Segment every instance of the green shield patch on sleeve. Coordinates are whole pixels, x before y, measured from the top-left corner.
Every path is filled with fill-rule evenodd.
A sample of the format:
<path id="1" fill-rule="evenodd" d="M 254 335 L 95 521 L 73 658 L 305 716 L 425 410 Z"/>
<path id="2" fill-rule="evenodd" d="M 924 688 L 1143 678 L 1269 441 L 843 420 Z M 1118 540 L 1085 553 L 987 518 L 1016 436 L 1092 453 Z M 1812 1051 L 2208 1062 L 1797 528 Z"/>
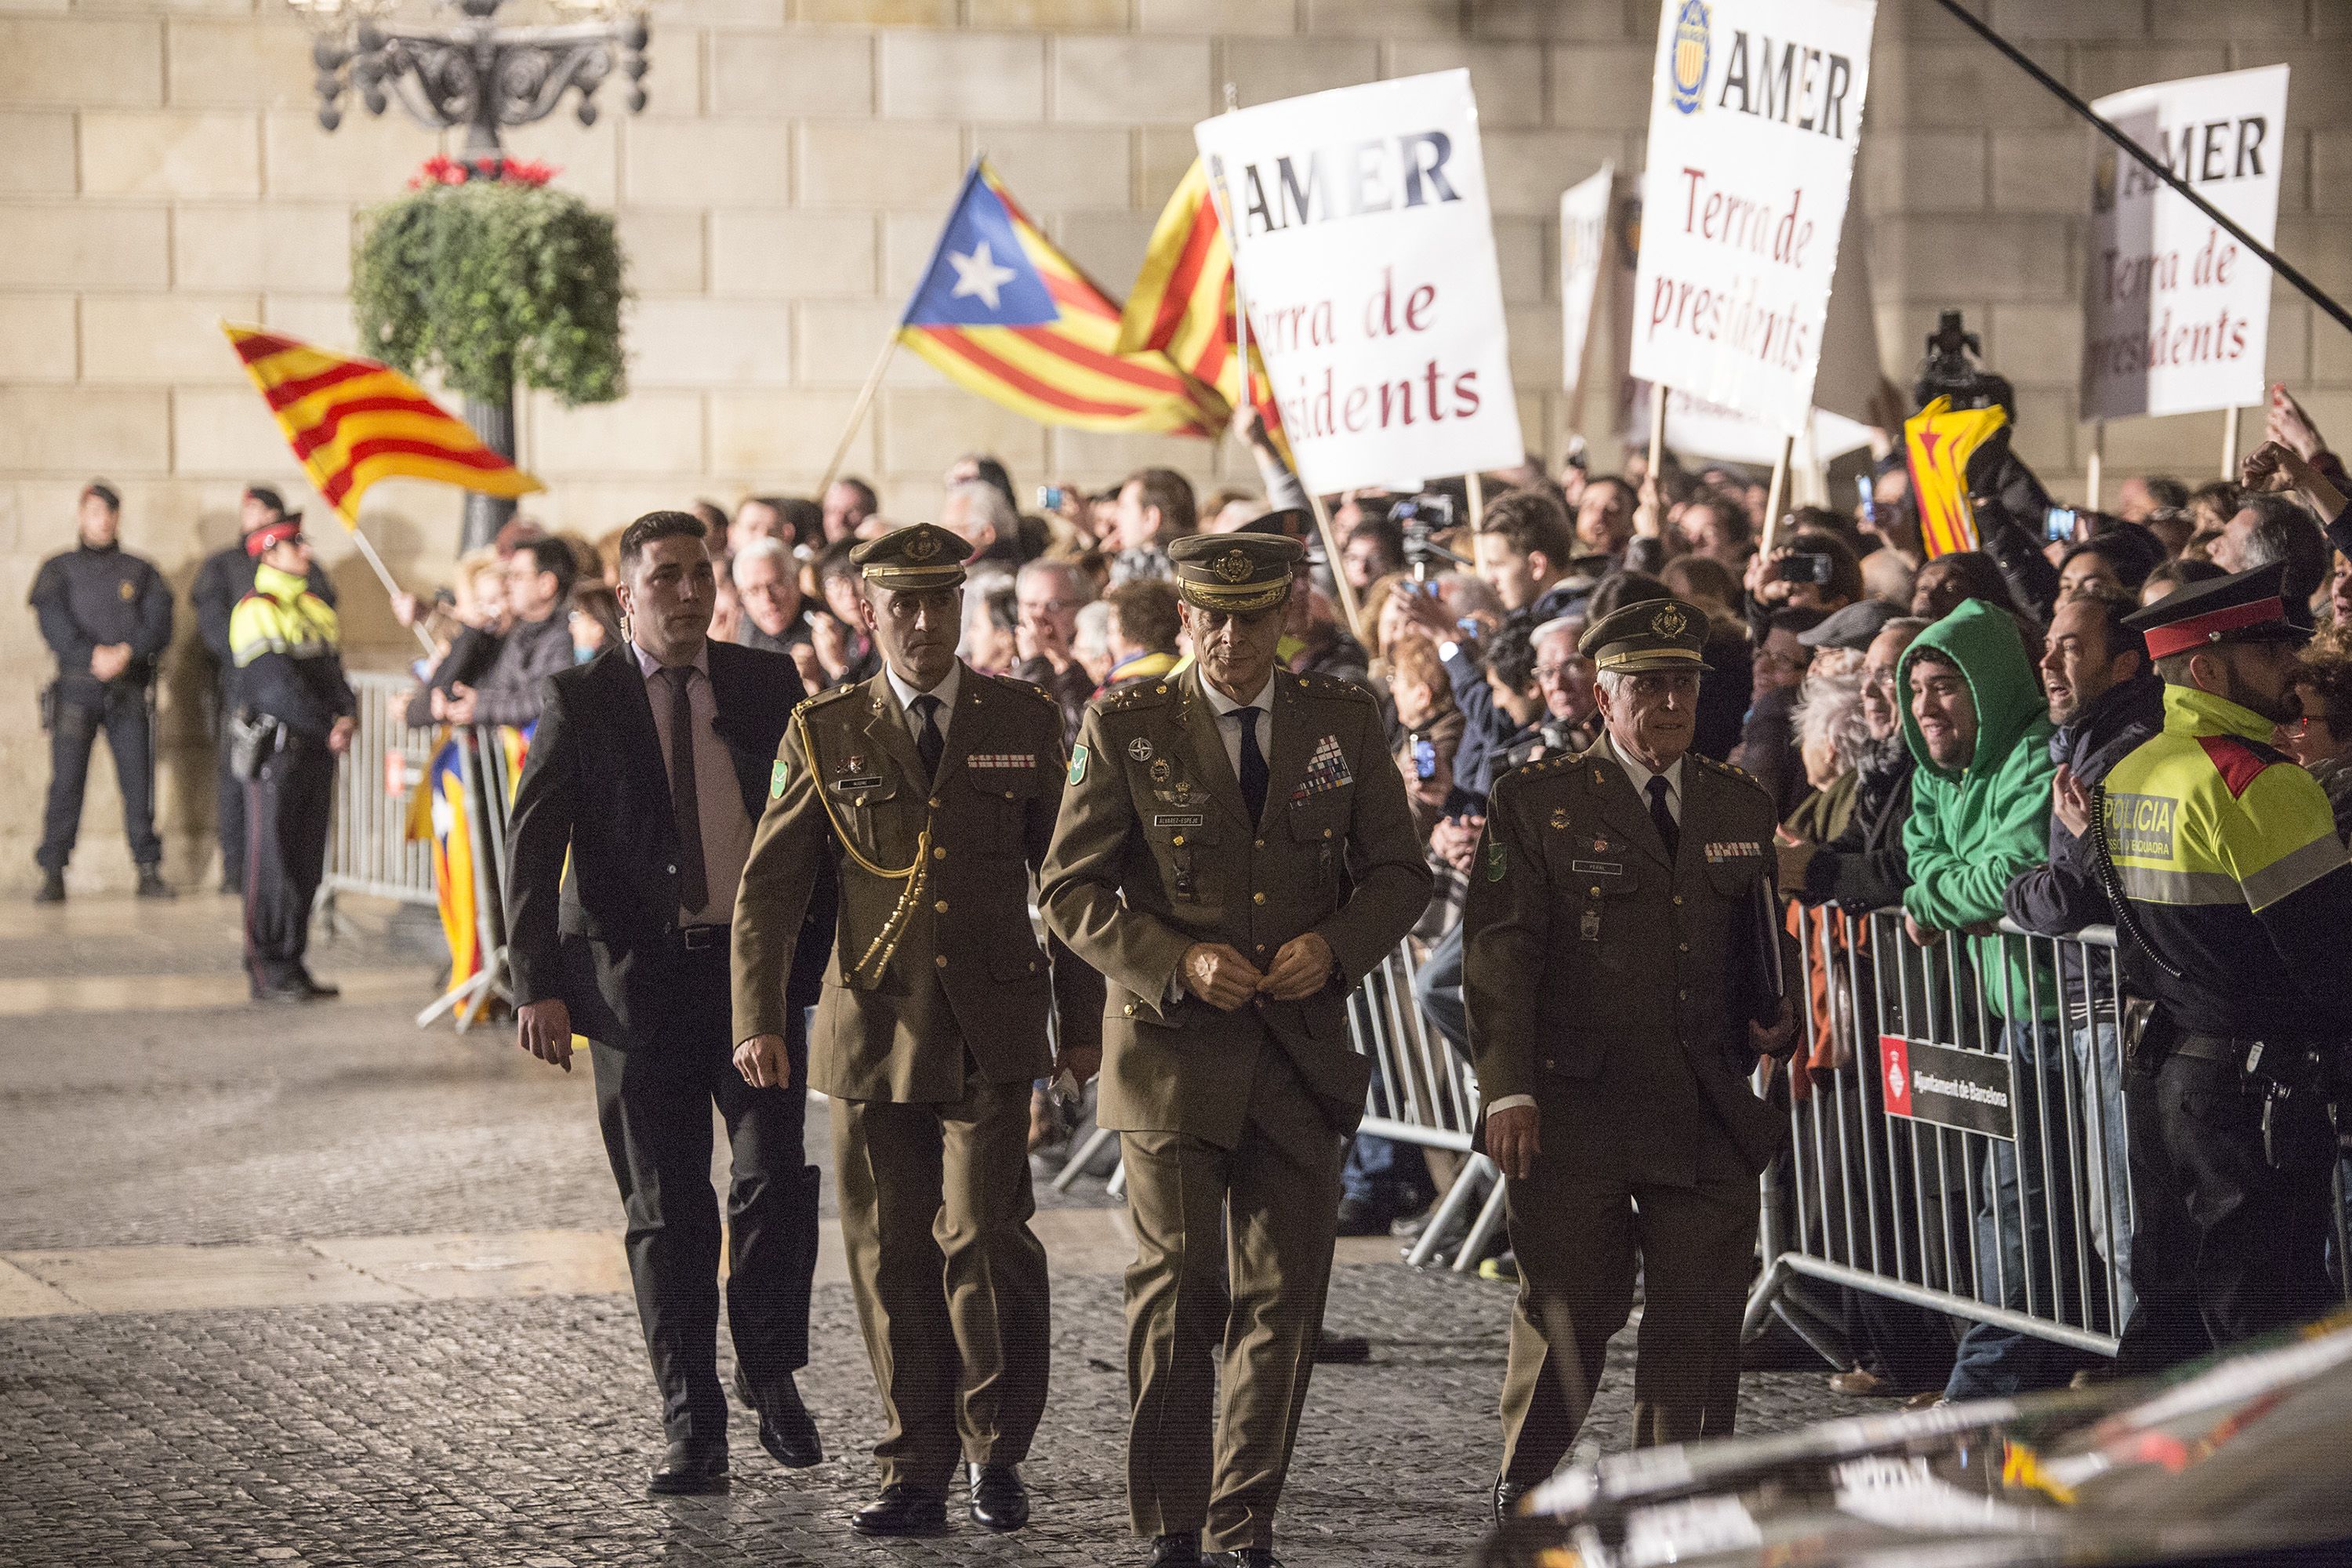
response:
<path id="1" fill-rule="evenodd" d="M 1073 746 L 1066 781 L 1072 784 L 1080 784 L 1085 776 L 1089 755 L 1088 748 L 1083 742 Z"/>
<path id="2" fill-rule="evenodd" d="M 1486 843 L 1485 864 L 1485 878 L 1490 882 L 1497 882 L 1503 879 L 1507 871 L 1507 847 L 1499 841 L 1490 837 Z"/>
<path id="3" fill-rule="evenodd" d="M 790 764 L 788 761 L 781 757 L 772 762 L 770 794 L 772 799 L 780 797 L 785 791 L 790 773 Z"/>

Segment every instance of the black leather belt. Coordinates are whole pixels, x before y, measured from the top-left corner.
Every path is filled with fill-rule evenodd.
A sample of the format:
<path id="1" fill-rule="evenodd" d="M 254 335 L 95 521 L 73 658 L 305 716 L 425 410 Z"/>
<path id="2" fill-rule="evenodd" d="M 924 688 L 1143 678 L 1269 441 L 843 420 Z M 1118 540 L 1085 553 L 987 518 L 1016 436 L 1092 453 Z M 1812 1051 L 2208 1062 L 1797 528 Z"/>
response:
<path id="1" fill-rule="evenodd" d="M 695 952 L 716 948 L 724 949 L 729 946 L 730 925 L 722 923 L 681 926 L 673 934 L 674 940 L 683 951 Z"/>
<path id="2" fill-rule="evenodd" d="M 2170 1044 L 2170 1054 L 2195 1059 L 2222 1063 L 2243 1068 L 2256 1042 L 2234 1037 L 2216 1037 L 2182 1032 L 2175 1035 Z"/>

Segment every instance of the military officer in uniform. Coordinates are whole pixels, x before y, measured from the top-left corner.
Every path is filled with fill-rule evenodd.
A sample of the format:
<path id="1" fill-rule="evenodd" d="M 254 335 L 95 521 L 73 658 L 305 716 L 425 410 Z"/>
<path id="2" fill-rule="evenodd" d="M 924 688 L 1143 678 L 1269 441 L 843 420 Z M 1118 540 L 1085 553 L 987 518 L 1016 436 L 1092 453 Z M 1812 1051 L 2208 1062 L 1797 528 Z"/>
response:
<path id="1" fill-rule="evenodd" d="M 1786 1134 L 1781 1119 L 1751 1093 L 1747 1079 L 1759 1051 L 1782 1051 L 1791 1029 L 1780 986 L 1780 910 L 1768 878 L 1776 818 L 1770 796 L 1748 775 L 1692 751 L 1708 622 L 1699 607 L 1671 599 L 1626 605 L 1589 627 L 1577 647 L 1595 666 L 1604 735 L 1583 753 L 1528 763 L 1497 779 L 1465 910 L 1465 999 L 1485 1108 L 1485 1145 L 1507 1178 L 1509 1229 L 1521 1276 L 1501 1404 L 1505 1447 L 1496 1500 L 1498 1516 L 1566 1457 L 1592 1399 L 1609 1339 L 1628 1319 L 1638 1259 L 1644 1292 L 1635 1388 L 1635 1444 L 1674 1442 L 1729 1433 L 1737 1402 L 1741 1310 L 1752 1260 L 1759 1175 Z"/>
<path id="2" fill-rule="evenodd" d="M 1251 1568 L 1272 1563 L 1273 1523 L 1313 1363 L 1332 1256 L 1343 1145 L 1362 1113 L 1369 1068 L 1348 1042 L 1347 991 L 1391 951 L 1425 908 L 1431 880 L 1373 699 L 1355 684 L 1277 670 L 1276 653 L 1300 543 L 1279 536 L 1236 533 L 1187 538 L 1171 545 L 1183 619 L 1198 659 L 1189 670 L 1096 700 L 1084 720 L 1040 896 L 1047 924 L 1109 982 L 1100 1124 L 1119 1130 L 1139 1256 L 1127 1273 L 1130 1518 L 1156 1568 L 1199 1563 L 1203 1545 Z"/>
<path id="3" fill-rule="evenodd" d="M 1098 1068 L 1102 979 L 1057 946 L 1050 954 L 1031 937 L 1028 873 L 1044 860 L 1063 793 L 1062 719 L 1055 701 L 1032 685 L 984 676 L 957 659 L 967 542 L 928 523 L 897 530 L 856 548 L 867 630 L 885 658 L 881 674 L 807 701 L 785 733 L 737 902 L 732 938 L 736 1064 L 753 1086 L 790 1082 L 784 1042 L 786 994 L 806 894 L 824 863 L 840 872 L 840 915 L 809 1047 L 809 1084 L 831 1098 L 842 1223 L 859 1317 L 887 1415 L 880 1499 L 855 1516 L 852 1528 L 873 1536 L 938 1534 L 959 1453 L 967 1463 L 971 1518 L 989 1530 L 1017 1530 L 1028 1521 L 1029 1499 L 1018 1470 L 1046 1404 L 1049 1345 L 1047 1260 L 1035 1236 L 1026 1142 L 1032 1081 L 1055 1072 L 1068 1089 Z M 1058 1026 L 1059 1060 L 1049 1044 L 1049 1009 Z"/>
<path id="4" fill-rule="evenodd" d="M 2163 730 L 2116 763 L 2095 792 L 2059 773 L 2057 811 L 2091 834 L 2095 864 L 2116 911 L 2126 989 L 2155 1004 L 2143 1034 L 2126 1047 L 2126 1099 L 2134 1225 L 2129 1261 L 2137 1300 L 2116 1354 L 2119 1373 L 2150 1373 L 2340 1306 L 2326 1261 L 2335 1141 L 2324 1092 L 2352 1037 L 2352 871 L 2321 785 L 2269 742 L 2275 725 L 2295 720 L 2299 648 L 2310 634 L 2282 595 L 2283 563 L 2275 563 L 2175 593 L 2126 620 L 2142 635 L 2164 686 Z"/>

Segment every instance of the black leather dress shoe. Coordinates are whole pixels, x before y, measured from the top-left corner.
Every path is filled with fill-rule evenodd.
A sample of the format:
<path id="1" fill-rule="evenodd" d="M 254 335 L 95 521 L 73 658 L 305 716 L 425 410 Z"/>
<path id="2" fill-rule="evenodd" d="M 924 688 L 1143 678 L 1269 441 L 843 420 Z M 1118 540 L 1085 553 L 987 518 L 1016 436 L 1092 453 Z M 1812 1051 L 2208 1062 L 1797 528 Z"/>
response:
<path id="1" fill-rule="evenodd" d="M 818 1428 L 801 1399 L 794 1383 L 788 1379 L 751 1402 L 760 1415 L 759 1438 L 763 1449 L 781 1465 L 789 1468 L 808 1468 L 822 1463 L 824 1455 Z"/>
<path id="2" fill-rule="evenodd" d="M 1366 1336 L 1334 1333 L 1327 1329 L 1319 1331 L 1314 1358 L 1318 1364 L 1364 1364 L 1370 1360 L 1370 1343 Z"/>
<path id="3" fill-rule="evenodd" d="M 650 1476 L 646 1489 L 650 1495 L 703 1495 L 728 1491 L 730 1486 L 728 1452 L 724 1445 L 701 1445 L 679 1442 L 669 1445 L 665 1462 Z"/>
<path id="4" fill-rule="evenodd" d="M 863 1535 L 880 1537 L 937 1536 L 947 1532 L 946 1500 L 944 1495 L 923 1491 L 905 1483 L 893 1483 L 886 1487 L 880 1498 L 854 1515 L 850 1522 L 853 1531 Z"/>
<path id="5" fill-rule="evenodd" d="M 1152 1540 L 1150 1555 L 1144 1561 L 1143 1568 L 1202 1568 L 1203 1560 L 1200 1549 L 1199 1534 L 1196 1531 L 1159 1535 Z"/>
<path id="6" fill-rule="evenodd" d="M 159 868 L 152 866 L 139 867 L 135 893 L 138 898 L 155 900 L 170 900 L 177 897 L 174 889 L 162 879 Z"/>
<path id="7" fill-rule="evenodd" d="M 67 891 L 62 871 L 47 870 L 44 872 L 41 885 L 35 896 L 35 902 L 42 904 L 60 903 L 66 900 Z"/>
<path id="8" fill-rule="evenodd" d="M 1506 1479 L 1496 1481 L 1493 1494 L 1493 1511 L 1496 1523 L 1499 1525 L 1516 1514 L 1519 1501 L 1530 1489 L 1529 1483 Z"/>
<path id="9" fill-rule="evenodd" d="M 1213 1553 L 1205 1561 L 1215 1564 L 1217 1568 L 1282 1568 L 1282 1563 L 1270 1546 L 1240 1548 Z"/>
<path id="10" fill-rule="evenodd" d="M 971 1518 L 985 1529 L 1000 1532 L 1019 1531 L 1030 1521 L 1029 1491 L 1014 1465 L 984 1465 L 974 1463 L 968 1466 Z"/>
<path id="11" fill-rule="evenodd" d="M 305 976 L 296 976 L 270 985 L 254 988 L 251 994 L 254 1001 L 269 1004 L 306 1004 L 331 999 L 341 994 L 336 989 L 317 984 Z"/>

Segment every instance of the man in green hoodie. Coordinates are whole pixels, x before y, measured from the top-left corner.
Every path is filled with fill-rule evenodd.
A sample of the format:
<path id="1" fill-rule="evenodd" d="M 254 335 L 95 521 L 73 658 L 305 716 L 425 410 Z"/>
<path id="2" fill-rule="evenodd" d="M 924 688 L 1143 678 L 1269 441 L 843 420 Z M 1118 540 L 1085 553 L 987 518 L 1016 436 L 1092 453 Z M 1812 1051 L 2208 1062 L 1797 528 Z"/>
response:
<path id="1" fill-rule="evenodd" d="M 2009 882 L 2046 856 L 2053 772 L 2046 704 L 2014 616 L 1984 600 L 1967 600 L 1920 634 L 1903 656 L 1898 684 L 1907 697 L 1903 732 L 1916 763 L 1905 842 L 1911 880 L 1903 899 L 1906 932 L 1923 948 L 1964 932 L 1967 946 L 1949 971 L 1956 990 L 1971 969 L 1983 1002 L 1946 994 L 1958 1032 L 1933 1036 L 2011 1054 L 2015 1141 L 1988 1138 L 1974 1219 L 1978 1300 L 2044 1317 L 2056 1309 L 2073 1320 L 2071 1285 L 2073 1158 L 2061 1128 L 2044 1154 L 2038 1108 L 2065 1105 L 2053 979 L 2046 965 L 2035 966 L 2025 941 L 1996 934 Z M 1981 1321 L 1967 1331 L 1946 1393 L 1953 1400 L 2004 1395 L 2064 1383 L 2077 1359 L 2063 1346 Z M 2061 1279 L 2051 1279 L 2053 1241 Z"/>

